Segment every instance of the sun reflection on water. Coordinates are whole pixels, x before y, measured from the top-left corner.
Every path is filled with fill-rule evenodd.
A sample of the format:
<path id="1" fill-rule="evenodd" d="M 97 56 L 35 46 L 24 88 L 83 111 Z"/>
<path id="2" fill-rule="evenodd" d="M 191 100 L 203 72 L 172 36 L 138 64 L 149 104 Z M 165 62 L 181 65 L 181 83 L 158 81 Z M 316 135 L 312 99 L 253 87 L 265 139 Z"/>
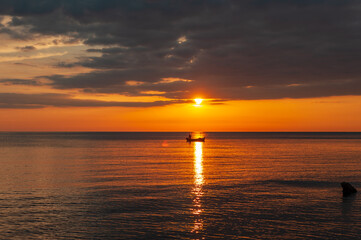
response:
<path id="1" fill-rule="evenodd" d="M 195 184 L 196 188 L 200 188 L 203 184 L 204 179 L 203 178 L 203 142 L 195 142 L 194 147 L 194 172 Z"/>
<path id="2" fill-rule="evenodd" d="M 192 190 L 193 195 L 194 195 L 192 212 L 195 220 L 194 221 L 194 227 L 193 225 L 192 233 L 194 233 L 198 234 L 203 228 L 203 221 L 201 217 L 201 214 L 203 210 L 202 208 L 201 197 L 203 194 L 203 190 L 202 188 L 204 183 L 203 168 L 203 142 L 195 142 L 194 145 L 194 186 Z"/>

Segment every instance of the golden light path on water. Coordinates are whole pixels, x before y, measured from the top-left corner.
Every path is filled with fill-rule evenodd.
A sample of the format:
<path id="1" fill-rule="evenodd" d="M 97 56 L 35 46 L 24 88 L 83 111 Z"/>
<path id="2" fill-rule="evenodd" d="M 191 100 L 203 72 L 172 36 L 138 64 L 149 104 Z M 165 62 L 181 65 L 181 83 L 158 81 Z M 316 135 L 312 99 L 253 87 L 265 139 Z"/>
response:
<path id="1" fill-rule="evenodd" d="M 199 233 L 200 229 L 201 231 L 203 227 L 203 221 L 200 215 L 202 212 L 202 208 L 201 197 L 203 194 L 203 190 L 202 188 L 204 183 L 203 168 L 203 142 L 195 142 L 194 145 L 194 186 L 192 190 L 193 194 L 194 194 L 193 205 L 193 209 L 192 213 L 193 213 L 195 219 L 194 221 L 194 225 L 192 231 L 194 233 Z"/>

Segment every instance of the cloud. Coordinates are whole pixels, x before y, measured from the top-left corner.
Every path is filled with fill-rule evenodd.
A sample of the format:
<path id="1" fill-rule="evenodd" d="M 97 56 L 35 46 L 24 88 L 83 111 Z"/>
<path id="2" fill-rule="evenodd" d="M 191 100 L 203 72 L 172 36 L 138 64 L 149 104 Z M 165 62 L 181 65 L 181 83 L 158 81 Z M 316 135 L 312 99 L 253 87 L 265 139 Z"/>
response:
<path id="1" fill-rule="evenodd" d="M 63 56 L 67 54 L 67 52 L 57 52 L 53 53 L 37 53 L 29 55 L 20 55 L 22 56 L 11 55 L 5 56 L 7 55 L 0 56 L 0 63 L 2 62 L 6 62 L 19 61 L 33 59 L 38 59 L 54 57 L 59 56 Z"/>
<path id="2" fill-rule="evenodd" d="M 8 1 L 2 0 L 0 4 L 0 14 L 12 16 L 11 21 L 1 27 L 0 31 L 16 38 L 33 38 L 37 35 L 66 37 L 70 41 L 83 42 L 90 48 L 86 51 L 98 56 L 86 56 L 75 61 L 59 61 L 58 66 L 63 68 L 81 66 L 93 69 L 93 72 L 68 76 L 59 75 L 43 76 L 51 80 L 50 86 L 57 89 L 78 89 L 90 93 L 117 93 L 125 95 L 140 96 L 148 92 L 173 99 L 185 99 L 200 93 L 211 98 L 244 99 L 297 98 L 343 95 L 360 95 L 361 75 L 359 68 L 361 60 L 361 4 L 355 0 L 336 1 L 308 0 L 275 1 L 257 0 L 235 1 L 229 0 L 188 0 L 180 1 L 118 0 L 68 1 L 64 0 L 32 1 L 20 0 Z M 165 82 L 156 84 L 167 78 L 189 79 L 193 82 Z M 132 86 L 126 85 L 129 81 L 145 83 Z"/>
<path id="3" fill-rule="evenodd" d="M 0 79 L 0 84 L 9 85 L 25 85 L 34 86 L 38 86 L 42 85 L 39 81 L 35 80 L 31 80 L 17 79 Z"/>
<path id="4" fill-rule="evenodd" d="M 179 98 L 170 96 L 179 92 L 183 92 L 187 89 L 191 88 L 193 81 L 189 79 L 177 78 L 162 78 L 161 76 L 166 73 L 161 72 L 157 73 L 153 71 L 132 69 L 130 70 L 94 71 L 94 72 L 79 74 L 75 76 L 66 76 L 60 75 L 44 76 L 42 77 L 49 80 L 48 86 L 58 89 L 78 89 L 87 93 L 113 93 L 130 96 L 147 96 L 151 95 L 156 96 L 168 96 L 170 99 Z M 149 82 L 142 81 L 143 79 Z M 132 77 L 128 78 L 130 74 Z"/>
<path id="5" fill-rule="evenodd" d="M 224 100 L 230 100 L 234 99 L 247 100 L 273 99 L 294 98 L 312 98 L 333 96 L 356 95 L 361 95 L 361 85 L 360 81 L 353 81 L 339 82 L 335 81 L 335 82 L 324 83 L 320 82 L 316 83 L 300 85 L 291 86 L 287 85 L 271 86 L 242 87 L 238 88 L 218 89 L 213 89 L 213 92 L 208 93 L 211 95 L 216 95 L 215 94 Z"/>
<path id="6" fill-rule="evenodd" d="M 72 98 L 72 95 L 62 94 L 47 93 L 41 94 L 31 94 L 9 93 L 0 93 L 0 108 L 14 108 L 23 109 L 30 108 L 59 107 L 149 107 L 162 106 L 179 103 L 184 103 L 184 101 L 165 101 L 143 102 L 128 102 L 106 101 L 79 99 Z"/>
<path id="7" fill-rule="evenodd" d="M 32 46 L 29 45 L 29 46 L 20 47 L 16 48 L 22 51 L 27 52 L 36 50 L 36 47 Z"/>

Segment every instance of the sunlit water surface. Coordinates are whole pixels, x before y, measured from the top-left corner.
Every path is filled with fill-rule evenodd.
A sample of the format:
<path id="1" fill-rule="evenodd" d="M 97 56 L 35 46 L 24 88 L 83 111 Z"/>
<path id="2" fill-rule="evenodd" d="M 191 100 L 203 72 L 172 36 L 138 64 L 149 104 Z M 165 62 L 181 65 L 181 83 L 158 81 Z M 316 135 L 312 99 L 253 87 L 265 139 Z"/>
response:
<path id="1" fill-rule="evenodd" d="M 359 239 L 361 235 L 361 193 L 349 198 L 343 198 L 339 182 L 346 181 L 361 189 L 361 134 L 285 134 L 208 133 L 205 143 L 188 143 L 184 140 L 188 133 L 0 133 L 0 232 L 3 239 L 214 239 Z"/>

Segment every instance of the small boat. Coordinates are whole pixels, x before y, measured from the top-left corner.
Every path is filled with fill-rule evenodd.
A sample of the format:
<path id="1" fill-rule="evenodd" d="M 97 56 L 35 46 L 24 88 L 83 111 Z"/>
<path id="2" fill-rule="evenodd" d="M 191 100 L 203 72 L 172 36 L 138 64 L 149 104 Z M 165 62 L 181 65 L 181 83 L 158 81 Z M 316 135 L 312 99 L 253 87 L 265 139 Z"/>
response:
<path id="1" fill-rule="evenodd" d="M 205 137 L 201 138 L 190 138 L 188 137 L 186 138 L 187 142 L 204 142 L 205 141 Z"/>
<path id="2" fill-rule="evenodd" d="M 205 141 L 205 137 L 192 138 L 192 134 L 188 134 L 190 135 L 186 138 L 187 142 L 204 142 Z"/>

